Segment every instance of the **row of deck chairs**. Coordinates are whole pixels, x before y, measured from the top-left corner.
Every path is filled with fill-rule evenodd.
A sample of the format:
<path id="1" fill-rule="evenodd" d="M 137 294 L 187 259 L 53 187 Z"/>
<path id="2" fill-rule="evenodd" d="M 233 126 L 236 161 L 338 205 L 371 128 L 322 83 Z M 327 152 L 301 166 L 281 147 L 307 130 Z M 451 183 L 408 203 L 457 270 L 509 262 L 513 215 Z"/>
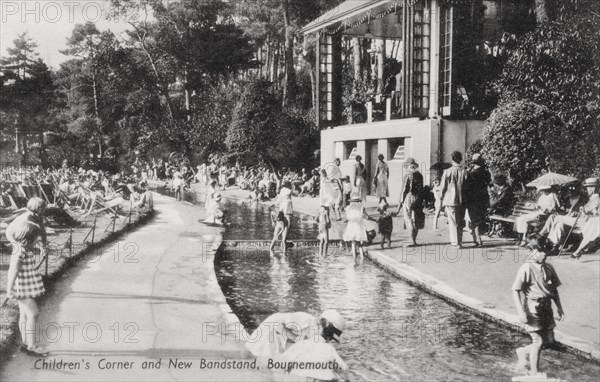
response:
<path id="1" fill-rule="evenodd" d="M 121 194 L 111 190 L 105 195 L 104 191 L 92 190 L 80 184 L 75 195 L 66 195 L 58 186 L 58 176 L 52 176 L 40 182 L 33 180 L 24 183 L 10 177 L 2 176 L 0 180 L 4 190 L 0 195 L 0 233 L 1 235 L 8 224 L 24 211 L 28 200 L 33 197 L 39 197 L 46 201 L 48 205 L 46 220 L 51 220 L 53 226 L 72 226 L 77 224 L 77 220 L 73 219 L 72 216 L 78 216 L 94 215 L 102 213 L 118 214 L 123 215 L 122 208 L 124 204 L 124 200 Z M 47 227 L 48 234 L 52 234 L 53 228 Z"/>

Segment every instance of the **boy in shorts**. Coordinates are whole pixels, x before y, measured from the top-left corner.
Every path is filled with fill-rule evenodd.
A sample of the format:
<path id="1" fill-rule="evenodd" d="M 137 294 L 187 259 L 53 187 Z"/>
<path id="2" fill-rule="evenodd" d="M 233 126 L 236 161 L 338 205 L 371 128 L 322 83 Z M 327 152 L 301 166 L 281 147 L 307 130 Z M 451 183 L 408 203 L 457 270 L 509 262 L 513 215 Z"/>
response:
<path id="1" fill-rule="evenodd" d="M 554 341 L 553 329 L 556 325 L 553 316 L 552 299 L 557 307 L 558 320 L 564 320 L 564 314 L 557 289 L 561 283 L 552 265 L 546 263 L 547 247 L 545 240 L 541 238 L 536 241 L 530 242 L 527 246 L 530 252 L 527 261 L 520 267 L 513 285 L 513 297 L 521 323 L 524 324 L 532 339 L 532 344 L 516 349 L 519 366 L 525 367 L 527 362 L 526 358 L 529 353 L 530 371 L 532 375 L 538 374 L 540 353 L 542 349 L 553 345 Z"/>

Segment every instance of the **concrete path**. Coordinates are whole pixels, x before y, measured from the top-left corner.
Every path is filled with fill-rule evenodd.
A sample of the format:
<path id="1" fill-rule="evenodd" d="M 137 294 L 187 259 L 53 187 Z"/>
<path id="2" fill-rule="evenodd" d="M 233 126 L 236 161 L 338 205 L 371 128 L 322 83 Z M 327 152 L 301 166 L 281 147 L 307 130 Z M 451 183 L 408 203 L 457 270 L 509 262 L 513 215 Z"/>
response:
<path id="1" fill-rule="evenodd" d="M 483 237 L 485 248 L 475 249 L 469 232 L 464 233 L 465 248 L 460 250 L 452 249 L 448 240 L 447 220 L 441 215 L 436 231 L 432 227 L 432 216 L 427 216 L 425 229 L 419 231 L 418 242 L 422 244 L 416 248 L 407 247 L 408 233 L 403 228 L 402 216 L 394 218 L 394 230 L 391 249 L 381 250 L 378 244 L 367 247 L 370 259 L 392 273 L 437 295 L 490 318 L 515 327 L 518 320 L 512 297 L 512 287 L 518 268 L 527 258 L 527 250 L 516 247 L 514 240 Z M 571 259 L 565 254 L 561 258 L 549 257 L 548 262 L 553 264 L 563 284 L 559 289 L 566 319 L 557 323 L 556 336 L 560 342 L 600 361 L 600 257 L 597 253 L 582 256 L 579 261 Z M 294 211 L 315 216 L 318 214 L 319 198 L 305 197 L 293 197 Z M 330 234 L 331 240 L 340 239 L 345 228 L 345 222 L 334 222 Z M 228 198 L 247 199 L 248 191 L 229 189 L 221 193 Z M 369 195 L 366 205 L 367 211 L 372 217 L 377 218 L 377 199 Z M 374 228 L 376 223 L 368 222 L 370 228 Z M 379 235 L 375 240 L 380 241 Z"/>
<path id="2" fill-rule="evenodd" d="M 219 230 L 198 223 L 197 219 L 204 215 L 201 208 L 184 203 L 176 203 L 173 199 L 155 195 L 157 215 L 151 222 L 130 234 L 121 237 L 120 241 L 98 252 L 98 256 L 84 259 L 56 285 L 54 294 L 48 298 L 41 309 L 40 320 L 42 341 L 52 353 L 46 359 L 39 359 L 17 352 L 4 367 L 0 377 L 1 381 L 132 380 L 138 381 L 221 380 L 272 380 L 271 374 L 262 369 L 238 369 L 238 367 L 252 367 L 253 356 L 246 350 L 243 341 L 245 332 L 235 317 L 231 314 L 215 278 L 213 263 L 214 250 L 213 243 L 220 240 Z M 212 361 L 219 361 L 210 369 L 200 367 Z"/>

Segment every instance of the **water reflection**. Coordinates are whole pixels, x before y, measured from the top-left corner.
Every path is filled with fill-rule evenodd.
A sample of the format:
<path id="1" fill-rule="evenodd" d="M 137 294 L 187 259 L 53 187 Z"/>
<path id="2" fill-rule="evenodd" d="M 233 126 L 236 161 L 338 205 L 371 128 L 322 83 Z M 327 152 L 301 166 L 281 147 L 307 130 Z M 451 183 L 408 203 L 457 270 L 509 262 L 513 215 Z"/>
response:
<path id="1" fill-rule="evenodd" d="M 287 255 L 271 259 L 267 251 L 242 252 L 226 251 L 219 254 L 215 261 L 215 269 L 219 283 L 232 310 L 251 333 L 268 316 L 276 312 L 304 311 L 316 315 L 325 309 L 338 309 L 346 319 L 346 329 L 338 346 L 339 354 L 349 363 L 352 380 L 396 381 L 491 381 L 510 380 L 514 375 L 515 349 L 530 341 L 528 337 L 479 319 L 393 277 L 367 261 L 356 268 L 350 255 L 337 252 L 320 261 L 313 250 L 293 248 Z M 570 381 L 599 381 L 600 367 L 596 364 L 570 354 L 547 350 L 542 353 L 541 368 L 551 376 Z M 270 224 L 265 209 L 229 204 L 227 208 L 235 223 L 226 234 L 226 239 L 270 239 Z M 301 228 L 299 221 L 292 233 L 292 238 L 316 237 L 316 227 Z"/>

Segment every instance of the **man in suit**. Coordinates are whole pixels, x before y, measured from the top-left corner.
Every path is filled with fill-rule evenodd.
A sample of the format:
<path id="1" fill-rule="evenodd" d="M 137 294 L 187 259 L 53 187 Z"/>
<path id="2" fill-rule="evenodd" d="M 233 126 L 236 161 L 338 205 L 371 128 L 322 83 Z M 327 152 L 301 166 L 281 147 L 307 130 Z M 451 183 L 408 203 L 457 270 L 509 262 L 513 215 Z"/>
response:
<path id="1" fill-rule="evenodd" d="M 465 179 L 465 171 L 461 165 L 462 159 L 462 153 L 455 151 L 451 154 L 452 166 L 444 171 L 441 181 L 442 191 L 442 205 L 444 206 L 448 219 L 450 240 L 453 247 L 457 248 L 461 248 L 462 244 L 462 234 L 465 223 L 464 218 L 463 183 Z"/>

